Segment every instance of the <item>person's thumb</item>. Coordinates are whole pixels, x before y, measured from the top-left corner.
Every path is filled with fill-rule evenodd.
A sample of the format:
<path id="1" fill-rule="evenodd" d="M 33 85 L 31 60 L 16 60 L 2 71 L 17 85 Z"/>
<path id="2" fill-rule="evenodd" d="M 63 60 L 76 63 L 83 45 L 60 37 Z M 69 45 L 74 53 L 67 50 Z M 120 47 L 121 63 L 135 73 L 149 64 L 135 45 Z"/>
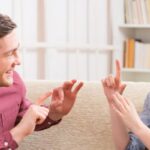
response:
<path id="1" fill-rule="evenodd" d="M 123 94 L 124 91 L 126 87 L 126 84 L 122 84 L 119 88 L 119 93 L 122 94 Z"/>
<path id="2" fill-rule="evenodd" d="M 52 94 L 51 90 L 50 92 L 48 92 L 44 94 L 39 98 L 36 100 L 35 104 L 38 105 L 42 105 L 47 98 L 52 95 Z"/>

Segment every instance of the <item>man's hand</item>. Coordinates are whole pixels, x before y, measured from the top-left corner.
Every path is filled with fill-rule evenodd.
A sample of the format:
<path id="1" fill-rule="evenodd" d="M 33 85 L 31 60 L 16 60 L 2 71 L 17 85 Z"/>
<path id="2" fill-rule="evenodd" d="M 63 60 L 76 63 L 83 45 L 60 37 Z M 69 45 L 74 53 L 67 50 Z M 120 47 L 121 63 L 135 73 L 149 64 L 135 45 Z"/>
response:
<path id="1" fill-rule="evenodd" d="M 25 137 L 29 135 L 34 131 L 36 124 L 40 124 L 44 122 L 44 121 L 48 115 L 49 111 L 49 109 L 38 105 L 32 104 L 26 112 L 23 117 L 19 124 L 14 128 L 10 131 L 12 135 L 14 140 L 19 144 L 24 138 Z"/>
<path id="2" fill-rule="evenodd" d="M 120 68 L 120 64 L 118 60 L 116 60 L 116 74 L 114 78 L 112 75 L 110 75 L 103 80 L 102 81 L 103 86 L 104 90 L 104 92 L 109 102 L 111 102 L 112 98 L 112 95 L 116 92 L 120 92 L 118 93 L 122 94 L 126 86 L 126 85 L 121 83 L 121 79 L 120 75 L 121 77 L 120 73 L 121 75 L 120 70 L 121 70 Z"/>
<path id="3" fill-rule="evenodd" d="M 81 82 L 77 83 L 77 85 L 74 84 L 78 81 L 74 80 L 70 80 L 72 81 L 67 81 L 61 86 L 56 88 L 51 91 L 44 94 L 36 101 L 36 104 L 41 105 L 45 100 L 47 98 L 51 96 L 52 96 L 51 101 L 49 108 L 49 118 L 55 121 L 56 121 L 62 118 L 63 116 L 68 114 L 72 108 L 74 103 L 76 99 L 76 97 L 79 91 L 83 85 L 83 83 Z"/>
<path id="4" fill-rule="evenodd" d="M 72 80 L 70 81 L 65 81 L 63 85 L 59 87 L 54 89 L 53 92 L 51 102 L 49 109 L 50 109 L 49 113 L 49 117 L 53 120 L 55 121 L 61 119 L 63 116 L 68 114 L 72 108 L 76 99 L 77 95 L 79 91 L 83 85 L 83 84 L 84 83 L 80 82 L 76 85 L 75 86 L 76 80 Z"/>

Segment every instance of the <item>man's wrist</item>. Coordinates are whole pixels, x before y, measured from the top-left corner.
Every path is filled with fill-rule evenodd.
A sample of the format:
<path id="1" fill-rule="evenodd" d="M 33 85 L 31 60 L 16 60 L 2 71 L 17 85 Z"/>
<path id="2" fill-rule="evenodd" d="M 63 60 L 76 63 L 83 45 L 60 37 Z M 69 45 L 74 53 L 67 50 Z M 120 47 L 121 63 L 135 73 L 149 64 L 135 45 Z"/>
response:
<path id="1" fill-rule="evenodd" d="M 52 125 L 58 124 L 62 119 L 63 118 L 60 118 L 56 120 L 57 119 L 54 120 L 49 117 L 48 118 L 48 122 Z"/>
<path id="2" fill-rule="evenodd" d="M 14 127 L 11 131 L 10 129 L 10 132 L 13 138 L 16 142 L 18 144 L 23 140 L 26 135 L 24 135 L 23 130 L 18 126 Z"/>
<path id="3" fill-rule="evenodd" d="M 59 114 L 49 112 L 49 116 L 48 114 L 49 119 L 54 120 L 52 121 L 57 121 L 61 119 L 62 119 L 63 116 Z"/>

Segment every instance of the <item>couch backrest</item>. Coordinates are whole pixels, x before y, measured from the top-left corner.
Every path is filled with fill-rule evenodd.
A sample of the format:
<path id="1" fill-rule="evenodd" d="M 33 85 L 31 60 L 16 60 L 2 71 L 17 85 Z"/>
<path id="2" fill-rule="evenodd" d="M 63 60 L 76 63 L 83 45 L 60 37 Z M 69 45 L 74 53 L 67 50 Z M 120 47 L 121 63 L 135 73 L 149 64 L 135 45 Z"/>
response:
<path id="1" fill-rule="evenodd" d="M 77 98 L 77 100 L 71 112 L 68 116 L 64 117 L 61 123 L 46 130 L 38 132 L 36 132 L 32 135 L 26 138 L 22 143 L 19 149 L 22 150 L 114 150 L 114 146 L 112 141 L 111 130 L 110 120 L 108 107 L 106 99 L 104 95 L 102 87 L 100 82 L 86 82 L 84 85 Z M 133 83 L 129 82 L 131 83 L 127 83 L 127 87 L 124 93 L 127 97 L 131 99 L 137 108 L 138 112 L 140 112 L 143 106 L 144 100 L 147 94 L 150 90 L 150 83 Z M 53 88 L 58 86 L 61 82 L 41 81 L 26 81 L 27 89 L 28 93 L 27 94 L 29 98 L 34 102 L 42 93 L 52 89 Z"/>

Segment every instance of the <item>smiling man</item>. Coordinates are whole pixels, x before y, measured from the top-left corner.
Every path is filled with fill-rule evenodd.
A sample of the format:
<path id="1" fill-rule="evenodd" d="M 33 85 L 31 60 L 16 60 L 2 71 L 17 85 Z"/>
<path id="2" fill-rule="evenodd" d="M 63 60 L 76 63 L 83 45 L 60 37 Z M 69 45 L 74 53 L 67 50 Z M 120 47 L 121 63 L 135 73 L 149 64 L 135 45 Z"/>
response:
<path id="1" fill-rule="evenodd" d="M 19 45 L 16 34 L 16 30 L 15 30 L 10 33 L 8 31 L 1 31 L 2 29 L 0 31 L 1 32 L 5 32 L 3 34 L 1 33 L 0 36 L 0 67 L 1 65 L 0 72 L 0 86 L 10 86 L 13 82 L 13 72 L 15 68 L 16 65 L 20 65 L 20 60 L 18 55 L 18 51 Z M 3 37 L 6 33 L 7 32 L 10 34 L 8 34 L 4 37 Z M 16 26 L 13 23 L 12 28 Z M 5 28 L 7 27 L 2 27 Z"/>
<path id="2" fill-rule="evenodd" d="M 53 91 L 49 91 L 41 96 L 36 102 L 36 104 L 32 104 L 26 97 L 26 91 L 25 86 L 22 80 L 19 75 L 15 70 L 16 65 L 20 65 L 19 50 L 18 51 L 19 45 L 19 41 L 16 34 L 16 25 L 8 16 L 0 14 L 0 150 L 12 150 L 16 149 L 21 141 L 27 136 L 31 134 L 35 130 L 42 130 L 50 127 L 60 122 L 63 116 L 67 115 L 71 110 L 76 99 L 77 94 L 83 85 L 82 81 L 76 84 L 75 86 L 76 80 L 67 81 L 63 83 L 60 87 L 53 89 Z M 45 107 L 41 106 L 44 100 L 51 95 L 52 97 L 49 107 Z"/>

